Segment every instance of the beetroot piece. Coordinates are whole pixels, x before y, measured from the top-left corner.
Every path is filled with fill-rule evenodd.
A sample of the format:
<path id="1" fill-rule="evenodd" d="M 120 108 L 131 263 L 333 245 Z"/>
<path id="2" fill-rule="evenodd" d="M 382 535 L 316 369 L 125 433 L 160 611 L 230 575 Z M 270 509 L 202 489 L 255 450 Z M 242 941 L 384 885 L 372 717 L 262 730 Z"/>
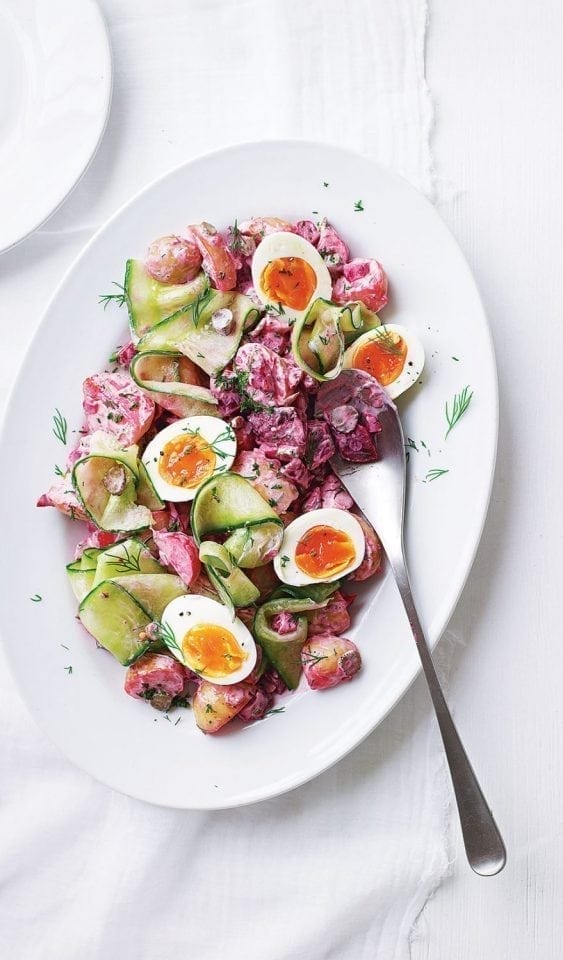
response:
<path id="1" fill-rule="evenodd" d="M 248 419 L 257 442 L 268 457 L 275 457 L 282 461 L 289 461 L 295 458 L 300 458 L 304 455 L 306 438 L 305 423 L 293 407 L 284 407 L 278 406 L 274 412 L 254 413 L 250 414 Z"/>
<path id="2" fill-rule="evenodd" d="M 307 422 L 307 435 L 305 455 L 305 461 L 308 467 L 313 471 L 329 460 L 335 453 L 335 448 L 327 422 L 316 420 Z"/>
<path id="3" fill-rule="evenodd" d="M 281 474 L 302 490 L 305 491 L 309 489 L 313 479 L 312 475 L 305 465 L 302 460 L 298 458 L 294 458 L 281 468 Z"/>
<path id="4" fill-rule="evenodd" d="M 259 343 L 276 354 L 283 356 L 288 352 L 290 344 L 291 332 L 291 326 L 284 317 L 266 315 L 250 333 L 248 336 L 251 341 Z"/>
<path id="5" fill-rule="evenodd" d="M 303 648 L 302 655 L 303 672 L 311 689 L 318 690 L 326 689 L 335 686 L 341 682 L 351 680 L 361 667 L 361 657 L 359 651 L 353 642 L 341 636 L 321 635 L 307 641 Z"/>
<path id="6" fill-rule="evenodd" d="M 354 506 L 354 502 L 351 496 L 345 489 L 336 475 L 330 473 L 321 484 L 313 489 L 305 499 L 302 506 L 303 512 L 307 512 L 316 509 L 333 507 L 345 510 L 349 510 Z"/>
<path id="7" fill-rule="evenodd" d="M 116 361 L 118 365 L 125 367 L 128 369 L 131 361 L 136 352 L 136 345 L 131 341 L 119 348 L 116 354 Z"/>
<path id="8" fill-rule="evenodd" d="M 282 611 L 272 616 L 270 623 L 270 628 L 281 635 L 293 633 L 297 628 L 297 619 L 293 614 L 287 611 Z"/>
<path id="9" fill-rule="evenodd" d="M 294 228 L 294 232 L 305 239 L 310 243 L 315 246 L 318 244 L 320 237 L 320 233 L 318 228 L 314 222 L 309 220 L 302 220 L 295 223 Z"/>
<path id="10" fill-rule="evenodd" d="M 336 281 L 333 288 L 333 301 L 338 304 L 344 304 L 355 301 L 362 301 L 368 309 L 376 312 L 384 307 L 388 301 L 388 283 L 386 274 L 381 264 L 376 259 L 368 259 L 356 258 L 344 264 L 342 268 L 342 275 Z"/>
<path id="11" fill-rule="evenodd" d="M 317 248 L 324 260 L 332 276 L 337 278 L 342 272 L 343 266 L 348 262 L 350 253 L 348 247 L 334 228 L 329 224 L 325 217 L 319 225 L 319 238 Z"/>
<path id="12" fill-rule="evenodd" d="M 351 433 L 344 433 L 333 431 L 333 435 L 337 449 L 342 458 L 347 461 L 359 463 L 372 462 L 377 459 L 377 451 L 371 435 L 366 427 L 362 424 L 358 424 Z"/>
<path id="13" fill-rule="evenodd" d="M 79 559 L 86 548 L 105 549 L 113 544 L 124 535 L 100 530 L 91 521 L 86 526 L 87 536 L 76 545 L 74 559 Z"/>
<path id="14" fill-rule="evenodd" d="M 291 405 L 297 396 L 297 389 L 302 379 L 302 370 L 291 361 L 280 357 L 266 347 L 258 343 L 246 343 L 240 347 L 235 357 L 233 366 L 236 373 L 245 375 L 245 392 L 256 403 L 267 407 Z"/>
<path id="15" fill-rule="evenodd" d="M 279 515 L 287 512 L 290 505 L 298 496 L 298 490 L 289 480 L 284 478 L 280 471 L 281 466 L 280 461 L 274 458 L 267 457 L 262 450 L 239 451 L 231 468 L 233 472 L 238 473 L 250 482 Z"/>
<path id="16" fill-rule="evenodd" d="M 344 459 L 354 462 L 368 462 L 378 459 L 374 438 L 381 429 L 380 418 L 382 412 L 389 407 L 395 408 L 386 392 L 372 376 L 360 370 L 344 370 L 335 382 L 327 382 L 322 385 L 317 398 L 317 406 L 330 426 L 333 439 L 340 454 Z"/>
<path id="17" fill-rule="evenodd" d="M 202 266 L 202 256 L 196 243 L 190 239 L 174 236 L 165 236 L 156 240 L 150 245 L 145 260 L 145 267 L 150 276 L 163 284 L 184 284 L 194 279 Z"/>
<path id="18" fill-rule="evenodd" d="M 127 446 L 135 443 L 150 429 L 155 413 L 155 405 L 152 399 L 148 398 L 136 385 L 127 373 L 120 371 L 97 374 L 85 380 L 83 386 L 84 397 L 83 404 L 89 434 L 99 430 L 113 435 L 120 444 Z"/>
<path id="19" fill-rule="evenodd" d="M 124 688 L 126 693 L 135 698 L 148 700 L 154 708 L 160 710 L 167 710 L 172 704 L 173 699 L 183 693 L 188 679 L 188 674 L 184 667 L 174 657 L 164 654 L 149 653 L 144 655 L 128 668 L 125 679 Z"/>
<path id="20" fill-rule="evenodd" d="M 315 610 L 307 615 L 309 623 L 308 630 L 308 638 L 320 635 L 338 635 L 350 628 L 351 619 L 348 611 L 349 600 L 342 595 L 340 591 L 336 591 L 330 599 L 326 607 Z"/>
<path id="21" fill-rule="evenodd" d="M 159 559 L 165 565 L 171 567 L 189 588 L 198 577 L 201 571 L 201 564 L 199 558 L 199 550 L 193 538 L 182 532 L 171 532 L 160 530 L 154 530 L 153 537 L 159 553 Z"/>

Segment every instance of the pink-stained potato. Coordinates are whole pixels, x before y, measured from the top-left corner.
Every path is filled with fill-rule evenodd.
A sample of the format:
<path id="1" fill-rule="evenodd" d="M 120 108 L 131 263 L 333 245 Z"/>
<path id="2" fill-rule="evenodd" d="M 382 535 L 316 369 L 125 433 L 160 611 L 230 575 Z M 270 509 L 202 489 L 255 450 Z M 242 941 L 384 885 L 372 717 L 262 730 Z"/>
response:
<path id="1" fill-rule="evenodd" d="M 145 260 L 145 267 L 150 276 L 154 279 L 165 284 L 184 284 L 194 279 L 202 267 L 202 256 L 197 244 L 193 240 L 186 238 L 172 235 L 159 238 L 152 242 L 147 252 Z"/>
<path id="2" fill-rule="evenodd" d="M 202 263 L 203 269 L 216 289 L 224 292 L 232 290 L 236 287 L 237 279 L 237 269 L 235 261 L 227 246 L 225 241 L 213 225 L 204 222 L 197 225 L 192 225 L 188 227 L 187 233 L 197 246 L 202 257 Z"/>
<path id="3" fill-rule="evenodd" d="M 331 688 L 342 682 L 351 680 L 361 667 L 361 657 L 358 649 L 353 642 L 344 637 L 325 634 L 309 639 L 303 647 L 301 658 L 305 677 L 310 688 L 314 690 L 321 690 Z"/>
<path id="4" fill-rule="evenodd" d="M 205 733 L 215 733 L 232 720 L 253 698 L 254 691 L 252 686 L 243 682 L 230 685 L 218 685 L 204 680 L 198 686 L 192 702 L 193 713 L 197 726 Z"/>
<path id="5" fill-rule="evenodd" d="M 154 530 L 153 538 L 159 553 L 160 562 L 173 569 L 189 588 L 199 577 L 201 570 L 201 565 L 198 548 L 193 538 L 182 532 L 173 532 L 161 530 Z"/>

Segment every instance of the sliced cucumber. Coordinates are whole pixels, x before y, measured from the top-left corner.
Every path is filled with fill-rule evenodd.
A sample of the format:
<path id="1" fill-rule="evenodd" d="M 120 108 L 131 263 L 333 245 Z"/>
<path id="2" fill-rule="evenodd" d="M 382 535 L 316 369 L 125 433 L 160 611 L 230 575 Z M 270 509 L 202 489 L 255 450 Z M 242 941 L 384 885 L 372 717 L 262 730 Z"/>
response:
<path id="1" fill-rule="evenodd" d="M 137 502 L 152 511 L 164 510 L 165 505 L 164 501 L 158 496 L 144 463 L 140 460 L 138 464 L 139 470 L 139 478 L 137 488 Z"/>
<path id="2" fill-rule="evenodd" d="M 99 555 L 103 553 L 107 548 L 96 548 L 90 547 L 84 549 L 79 562 L 82 570 L 96 570 L 97 562 Z"/>
<path id="3" fill-rule="evenodd" d="M 137 476 L 122 460 L 112 457 L 90 455 L 76 462 L 72 474 L 72 483 L 79 499 L 88 515 L 100 529 L 112 532 L 134 532 L 148 527 L 152 521 L 151 511 L 145 506 L 136 503 L 137 491 Z M 110 473 L 115 470 L 117 464 L 123 472 L 123 488 L 118 494 L 110 493 L 105 484 Z"/>
<path id="4" fill-rule="evenodd" d="M 187 593 L 187 588 L 181 578 L 173 574 L 162 573 L 150 573 L 130 574 L 118 577 L 117 581 L 142 607 L 150 615 L 152 620 L 160 620 L 163 612 L 167 605 L 174 599 Z"/>
<path id="5" fill-rule="evenodd" d="M 362 334 L 381 325 L 381 321 L 378 315 L 365 306 L 361 301 L 349 303 L 343 310 L 340 317 L 340 326 L 344 336 L 346 347 L 350 344 Z"/>
<path id="6" fill-rule="evenodd" d="M 153 619 L 150 615 L 118 581 L 105 581 L 99 584 L 84 597 L 79 606 L 79 618 L 90 634 L 123 665 L 129 665 L 148 649 L 148 640 L 139 636 Z"/>
<path id="7" fill-rule="evenodd" d="M 304 317 L 297 320 L 292 331 L 292 350 L 295 360 L 308 374 L 321 381 L 331 380 L 338 376 L 342 368 L 345 345 L 344 338 L 340 325 L 341 307 L 321 298 L 317 298 L 313 303 Z"/>
<path id="8" fill-rule="evenodd" d="M 95 568 L 85 570 L 81 568 L 81 561 L 78 560 L 71 563 L 66 566 L 67 573 L 71 587 L 75 596 L 79 603 L 89 593 L 92 588 L 95 575 Z"/>
<path id="9" fill-rule="evenodd" d="M 155 325 L 181 308 L 196 300 L 208 288 L 208 279 L 202 270 L 190 283 L 176 285 L 159 283 L 147 273 L 143 260 L 127 260 L 124 285 L 132 333 L 139 338 Z"/>
<path id="10" fill-rule="evenodd" d="M 202 415 L 218 416 L 217 407 L 218 402 L 209 389 L 189 380 L 193 369 L 192 361 L 181 353 L 172 353 L 161 351 L 151 351 L 136 354 L 131 362 L 130 371 L 133 380 L 156 402 L 179 418 Z"/>
<path id="11" fill-rule="evenodd" d="M 208 374 L 212 374 L 224 368 L 236 352 L 250 314 L 257 313 L 257 308 L 251 299 L 242 294 L 234 292 L 222 293 L 211 289 L 194 303 L 181 309 L 149 330 L 138 343 L 137 348 L 140 353 L 152 352 L 179 352 L 185 355 Z M 227 333 L 217 331 L 212 324 L 213 316 L 218 310 L 228 309 L 232 314 L 232 329 Z"/>
<path id="12" fill-rule="evenodd" d="M 319 603 L 307 599 L 282 599 L 268 601 L 258 609 L 254 623 L 254 633 L 270 662 L 281 676 L 289 689 L 295 689 L 298 685 L 302 670 L 301 651 L 307 638 L 308 622 L 305 613 L 325 606 L 327 601 Z M 271 618 L 281 612 L 296 614 L 296 626 L 293 631 L 283 634 L 277 633 L 270 625 Z"/>
<path id="13" fill-rule="evenodd" d="M 102 580 L 119 578 L 133 574 L 161 574 L 165 573 L 164 569 L 153 556 L 145 544 L 139 540 L 131 538 L 113 545 L 99 554 L 92 586 L 97 586 Z"/>
<path id="14" fill-rule="evenodd" d="M 231 531 L 240 527 L 246 527 L 267 522 L 282 525 L 282 521 L 248 480 L 236 473 L 228 472 L 209 480 L 200 487 L 193 502 L 191 514 L 191 523 L 196 541 L 199 546 L 205 534 Z"/>
<path id="15" fill-rule="evenodd" d="M 239 528 L 234 531 L 225 542 L 224 547 L 241 568 L 252 569 L 268 563 L 279 550 L 283 540 L 283 526 L 279 523 L 270 522 L 266 521 L 254 526 Z"/>
<path id="16" fill-rule="evenodd" d="M 230 539 L 217 551 L 210 551 L 208 543 L 204 548 L 202 558 L 206 565 L 207 574 L 229 609 L 254 603 L 260 596 L 259 590 L 245 574 L 232 561 L 237 559 L 236 554 L 243 555 L 247 546 L 249 556 L 252 551 L 248 530 L 251 538 L 263 524 L 267 529 L 265 538 L 257 537 L 256 557 L 260 554 L 261 547 L 272 538 L 274 526 L 283 534 L 282 521 L 255 489 L 246 479 L 235 473 L 225 473 L 218 477 L 212 478 L 200 487 L 193 502 L 191 514 L 192 529 L 196 543 L 200 545 L 207 534 L 224 533 L 243 528 L 243 536 L 232 541 L 233 554 L 229 547 Z"/>

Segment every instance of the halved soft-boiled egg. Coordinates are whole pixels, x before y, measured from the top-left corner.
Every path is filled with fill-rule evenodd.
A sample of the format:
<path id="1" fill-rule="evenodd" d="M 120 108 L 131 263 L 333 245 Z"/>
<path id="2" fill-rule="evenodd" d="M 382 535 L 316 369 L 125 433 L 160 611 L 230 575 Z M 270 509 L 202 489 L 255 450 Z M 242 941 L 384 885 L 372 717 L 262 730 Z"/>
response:
<path id="1" fill-rule="evenodd" d="M 423 347 L 416 335 L 400 324 L 385 324 L 371 330 L 362 335 L 345 351 L 343 367 L 359 369 L 372 375 L 385 389 L 391 399 L 396 398 L 416 382 L 423 370 L 425 359 Z"/>
<path id="2" fill-rule="evenodd" d="M 171 653 L 182 663 L 205 680 L 221 685 L 236 683 L 245 679 L 253 671 L 257 658 L 256 644 L 250 632 L 239 618 L 232 619 L 229 610 L 219 602 L 204 596 L 189 594 L 175 599 L 168 604 L 161 617 L 161 635 Z"/>
<path id="3" fill-rule="evenodd" d="M 273 562 L 276 574 L 282 582 L 297 586 L 321 582 L 330 582 L 347 575 L 360 566 L 364 557 L 365 547 L 365 538 L 358 520 L 346 511 L 335 508 L 326 508 L 311 511 L 299 517 L 286 527 L 281 547 Z"/>
<path id="4" fill-rule="evenodd" d="M 195 416 L 181 419 L 161 430 L 148 444 L 142 456 L 142 460 L 157 493 L 162 499 L 175 502 L 188 501 L 194 498 L 199 487 L 208 479 L 229 469 L 236 455 L 237 445 L 233 428 L 222 419 L 208 416 Z"/>
<path id="5" fill-rule="evenodd" d="M 315 247 L 301 236 L 286 232 L 276 232 L 265 236 L 258 246 L 252 260 L 252 278 L 254 289 L 262 302 L 275 308 L 293 318 L 304 315 L 314 300 L 320 298 L 330 300 L 332 291 L 332 281 L 327 266 Z"/>

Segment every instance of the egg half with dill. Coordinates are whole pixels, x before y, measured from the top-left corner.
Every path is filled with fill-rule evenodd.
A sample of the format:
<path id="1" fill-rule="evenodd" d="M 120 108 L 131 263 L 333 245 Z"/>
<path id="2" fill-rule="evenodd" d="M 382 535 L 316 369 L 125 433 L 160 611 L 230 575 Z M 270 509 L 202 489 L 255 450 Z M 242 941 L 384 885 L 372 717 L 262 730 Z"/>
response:
<path id="1" fill-rule="evenodd" d="M 208 416 L 193 416 L 176 421 L 157 433 L 147 446 L 142 456 L 142 461 L 148 473 L 156 492 L 162 499 L 173 502 L 191 501 L 200 486 L 207 480 L 228 470 L 236 455 L 237 445 L 233 427 L 221 419 Z"/>
<path id="2" fill-rule="evenodd" d="M 167 605 L 161 617 L 161 636 L 169 650 L 180 662 L 204 679 L 216 684 L 223 685 L 237 683 L 247 678 L 256 665 L 257 655 L 256 645 L 250 632 L 239 618 L 232 619 L 229 610 L 222 604 L 210 598 L 198 595 L 187 595 L 176 598 Z"/>
<path id="3" fill-rule="evenodd" d="M 344 368 L 360 369 L 372 375 L 386 391 L 391 399 L 398 397 L 417 381 L 424 367 L 425 357 L 423 348 L 417 336 L 411 331 L 399 324 L 385 324 L 363 334 L 345 351 L 343 364 Z"/>
<path id="4" fill-rule="evenodd" d="M 330 300 L 332 291 L 332 280 L 325 262 L 315 247 L 301 236 L 287 232 L 276 232 L 268 235 L 261 240 L 252 259 L 252 282 L 257 295 L 264 304 L 293 319 L 303 316 L 317 297 Z"/>
<path id="5" fill-rule="evenodd" d="M 364 533 L 357 519 L 346 511 L 335 508 L 325 508 L 308 512 L 292 522 L 286 527 L 280 551 L 274 559 L 274 569 L 279 579 L 286 584 L 297 586 L 322 582 L 332 582 L 352 572 L 360 566 L 364 557 L 365 549 Z"/>

